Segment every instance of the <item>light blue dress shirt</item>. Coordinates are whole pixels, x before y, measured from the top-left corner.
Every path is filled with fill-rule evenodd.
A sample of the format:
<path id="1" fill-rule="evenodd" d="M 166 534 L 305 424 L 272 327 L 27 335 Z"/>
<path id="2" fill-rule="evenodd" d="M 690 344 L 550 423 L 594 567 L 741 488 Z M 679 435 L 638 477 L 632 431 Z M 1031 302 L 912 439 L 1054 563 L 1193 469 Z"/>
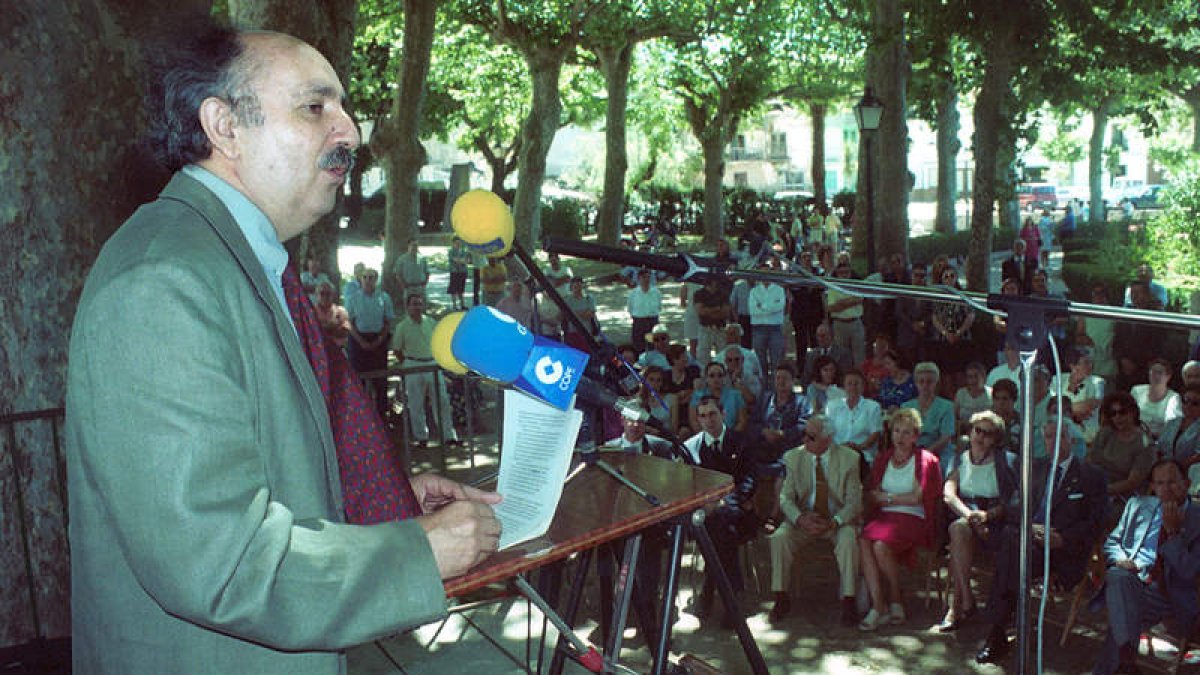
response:
<path id="1" fill-rule="evenodd" d="M 231 185 L 208 170 L 194 164 L 183 167 L 183 172 L 200 182 L 213 192 L 229 211 L 235 222 L 246 238 L 253 252 L 263 269 L 284 314 L 295 329 L 286 301 L 282 285 L 282 274 L 288 262 L 288 254 L 279 239 L 277 232 L 267 216 L 247 197 Z"/>

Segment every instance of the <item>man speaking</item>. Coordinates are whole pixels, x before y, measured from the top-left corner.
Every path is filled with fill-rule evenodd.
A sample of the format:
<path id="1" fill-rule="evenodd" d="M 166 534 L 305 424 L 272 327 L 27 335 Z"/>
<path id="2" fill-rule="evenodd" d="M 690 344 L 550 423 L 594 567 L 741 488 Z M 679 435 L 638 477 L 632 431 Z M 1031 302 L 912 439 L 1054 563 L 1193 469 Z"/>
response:
<path id="1" fill-rule="evenodd" d="M 337 346 L 328 349 L 281 243 L 301 233 L 332 208 L 360 138 L 343 105 L 344 91 L 329 63 L 313 48 L 287 35 L 209 27 L 178 41 L 152 97 L 156 149 L 175 175 L 156 201 L 139 209 L 106 244 L 86 282 L 72 332 L 67 401 L 67 443 L 70 486 L 74 673 L 338 673 L 346 670 L 341 650 L 432 620 L 446 611 L 442 579 L 461 574 L 495 549 L 500 529 L 490 506 L 500 498 L 428 474 L 409 479 L 398 466 L 368 402 Z"/>

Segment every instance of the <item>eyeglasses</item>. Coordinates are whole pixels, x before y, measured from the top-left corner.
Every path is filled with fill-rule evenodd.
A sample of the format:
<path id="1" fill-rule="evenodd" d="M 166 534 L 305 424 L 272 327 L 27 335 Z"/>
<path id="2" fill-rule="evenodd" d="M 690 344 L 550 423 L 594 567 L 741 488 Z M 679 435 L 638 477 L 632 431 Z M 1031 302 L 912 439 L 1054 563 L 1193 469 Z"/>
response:
<path id="1" fill-rule="evenodd" d="M 971 429 L 974 434 L 985 435 L 991 435 L 993 432 L 993 430 L 989 428 L 979 426 L 975 426 Z"/>
<path id="2" fill-rule="evenodd" d="M 803 437 L 805 441 L 810 441 L 819 439 L 817 435 L 813 433 L 805 433 Z"/>

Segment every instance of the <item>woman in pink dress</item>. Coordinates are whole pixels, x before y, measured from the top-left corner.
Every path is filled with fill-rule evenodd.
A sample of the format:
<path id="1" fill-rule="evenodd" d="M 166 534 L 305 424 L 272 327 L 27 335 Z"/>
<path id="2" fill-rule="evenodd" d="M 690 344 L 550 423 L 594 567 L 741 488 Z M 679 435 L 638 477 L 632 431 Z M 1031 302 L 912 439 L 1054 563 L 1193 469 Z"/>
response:
<path id="1" fill-rule="evenodd" d="M 937 456 L 915 445 L 921 429 L 921 415 L 914 409 L 901 408 L 892 413 L 890 420 L 892 447 L 878 454 L 872 466 L 871 476 L 864 493 L 867 518 L 859 540 L 862 570 L 872 601 L 872 608 L 860 623 L 859 630 L 872 631 L 885 623 L 900 624 L 906 619 L 900 588 L 900 565 L 913 566 L 916 548 L 933 548 L 941 514 L 942 476 Z"/>

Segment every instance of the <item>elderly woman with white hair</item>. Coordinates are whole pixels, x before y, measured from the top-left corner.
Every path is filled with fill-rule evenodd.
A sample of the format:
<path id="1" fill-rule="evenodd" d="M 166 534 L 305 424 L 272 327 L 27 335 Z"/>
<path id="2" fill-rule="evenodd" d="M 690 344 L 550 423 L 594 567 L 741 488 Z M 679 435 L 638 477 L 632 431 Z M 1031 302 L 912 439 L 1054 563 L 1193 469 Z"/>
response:
<path id="1" fill-rule="evenodd" d="M 955 430 L 954 405 L 947 399 L 936 395 L 941 372 L 937 365 L 931 362 L 920 362 L 913 368 L 913 378 L 916 384 L 917 396 L 903 404 L 902 408 L 913 409 L 919 411 L 922 423 L 920 436 L 917 441 L 920 446 L 937 456 L 943 465 L 948 464 L 953 454 L 952 440 Z"/>
<path id="2" fill-rule="evenodd" d="M 969 446 L 946 466 L 946 481 L 943 487 L 943 500 L 950 513 L 948 532 L 950 560 L 949 567 L 953 585 L 952 604 L 938 628 L 943 632 L 954 631 L 977 610 L 971 586 L 970 572 L 976 547 L 995 553 L 1000 539 L 992 536 L 991 528 L 1003 522 L 1006 510 L 1015 506 L 1017 479 L 1014 467 L 1016 456 L 1001 449 L 1006 432 L 1004 420 L 991 410 L 974 413 L 970 418 Z"/>

